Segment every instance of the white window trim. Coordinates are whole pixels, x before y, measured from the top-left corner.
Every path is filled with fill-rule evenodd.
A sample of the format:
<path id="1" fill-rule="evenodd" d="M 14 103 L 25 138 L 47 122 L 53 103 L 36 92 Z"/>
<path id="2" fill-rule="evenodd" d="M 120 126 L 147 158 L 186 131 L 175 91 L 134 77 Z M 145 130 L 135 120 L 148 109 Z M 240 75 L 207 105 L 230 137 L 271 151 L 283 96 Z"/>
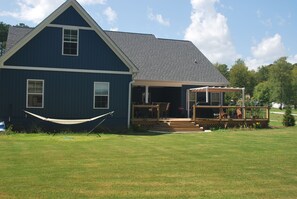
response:
<path id="1" fill-rule="evenodd" d="M 80 33 L 79 28 L 69 27 L 64 27 L 62 30 L 62 55 L 65 56 L 79 56 L 79 31 Z M 64 54 L 64 31 L 66 30 L 76 30 L 77 32 L 77 51 L 75 55 L 69 54 Z"/>
<path id="2" fill-rule="evenodd" d="M 45 88 L 44 80 L 40 79 L 27 79 L 26 92 L 26 108 L 41 109 L 45 108 L 44 107 L 44 86 Z M 29 84 L 29 81 L 41 81 L 43 85 L 42 90 L 42 106 L 40 107 L 33 107 L 29 106 L 28 101 L 29 94 L 28 92 L 29 86 L 28 88 Z"/>
<path id="3" fill-rule="evenodd" d="M 110 95 L 110 83 L 108 82 L 94 82 L 93 91 L 93 109 L 109 109 Z M 99 95 L 102 96 L 106 96 L 108 97 L 107 102 L 107 107 L 100 107 L 102 108 L 98 107 L 95 107 L 95 96 L 96 98 L 95 89 L 95 84 L 98 83 L 107 84 L 108 86 L 108 95 Z"/>

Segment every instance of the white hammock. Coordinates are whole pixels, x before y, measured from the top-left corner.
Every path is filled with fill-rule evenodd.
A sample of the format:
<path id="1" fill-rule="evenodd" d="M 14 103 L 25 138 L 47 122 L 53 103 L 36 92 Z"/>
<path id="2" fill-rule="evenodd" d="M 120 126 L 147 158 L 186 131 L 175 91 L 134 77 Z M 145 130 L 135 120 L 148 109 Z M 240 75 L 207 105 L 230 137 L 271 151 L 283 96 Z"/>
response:
<path id="1" fill-rule="evenodd" d="M 32 112 L 25 111 L 24 112 L 33 116 L 42 120 L 58 124 L 69 125 L 79 124 L 96 120 L 100 118 L 104 117 L 108 115 L 111 115 L 115 112 L 113 111 L 108 113 L 95 117 L 88 119 L 72 119 L 74 120 L 68 119 L 60 119 L 46 118 L 36 114 L 30 113 Z"/>

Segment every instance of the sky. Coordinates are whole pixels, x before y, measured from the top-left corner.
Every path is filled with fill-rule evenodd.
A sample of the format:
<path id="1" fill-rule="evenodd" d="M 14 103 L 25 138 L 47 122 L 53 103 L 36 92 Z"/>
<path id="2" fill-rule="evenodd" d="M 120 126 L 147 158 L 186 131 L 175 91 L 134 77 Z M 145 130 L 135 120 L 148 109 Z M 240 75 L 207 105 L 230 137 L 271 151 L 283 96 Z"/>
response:
<path id="1" fill-rule="evenodd" d="M 260 66 L 270 64 L 285 55 L 290 63 L 297 63 L 297 41 L 296 37 L 297 33 L 297 0 L 77 0 L 97 23 L 102 29 L 109 30 L 153 34 L 159 38 L 186 40 L 192 41 L 203 54 L 213 63 L 227 64 L 230 68 L 238 58 L 243 59 L 250 70 L 256 69 Z M 15 25 L 21 23 L 34 27 L 48 16 L 52 12 L 62 4 L 65 0 L 0 0 L 0 21 L 8 24 Z"/>

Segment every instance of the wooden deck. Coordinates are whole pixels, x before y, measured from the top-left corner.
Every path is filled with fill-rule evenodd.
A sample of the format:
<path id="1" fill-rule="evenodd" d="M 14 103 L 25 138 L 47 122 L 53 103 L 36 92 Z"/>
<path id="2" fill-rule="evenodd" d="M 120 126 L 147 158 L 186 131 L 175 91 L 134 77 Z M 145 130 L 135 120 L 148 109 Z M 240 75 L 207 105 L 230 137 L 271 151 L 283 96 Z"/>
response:
<path id="1" fill-rule="evenodd" d="M 179 131 L 199 131 L 207 129 L 216 128 L 252 127 L 261 128 L 266 128 L 268 127 L 270 116 L 269 107 L 252 106 L 248 107 L 230 106 L 193 106 L 192 118 L 164 118 L 160 117 L 159 109 L 158 105 L 136 105 L 132 107 L 132 117 L 131 121 L 132 125 L 140 126 L 144 129 L 150 130 L 174 132 Z M 212 117 L 205 118 L 200 116 L 202 115 L 210 109 L 214 111 Z M 236 110 L 240 110 L 241 115 L 235 114 Z M 136 111 L 141 108 L 143 115 Z"/>

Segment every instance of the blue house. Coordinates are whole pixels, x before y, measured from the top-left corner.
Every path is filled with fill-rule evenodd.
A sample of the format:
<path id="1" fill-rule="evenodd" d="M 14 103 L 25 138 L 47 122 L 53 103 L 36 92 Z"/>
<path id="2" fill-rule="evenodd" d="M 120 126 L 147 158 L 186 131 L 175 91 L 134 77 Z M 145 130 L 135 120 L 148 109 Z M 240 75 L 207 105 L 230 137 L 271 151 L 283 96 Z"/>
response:
<path id="1" fill-rule="evenodd" d="M 49 118 L 72 119 L 88 118 L 114 111 L 114 115 L 104 123 L 107 127 L 120 129 L 129 127 L 131 115 L 131 106 L 136 103 L 169 102 L 170 106 L 169 117 L 179 117 L 180 108 L 186 110 L 190 108 L 187 102 L 187 89 L 199 86 L 225 86 L 229 83 L 215 68 L 203 54 L 190 41 L 160 39 L 150 34 L 143 34 L 107 31 L 102 30 L 98 24 L 92 19 L 76 0 L 68 0 L 36 27 L 34 29 L 11 27 L 9 31 L 6 53 L 0 59 L 0 119 L 20 129 L 36 126 L 44 126 L 54 129 L 62 127 L 38 119 L 26 114 L 24 110 Z M 95 125 L 96 121 L 83 124 L 77 128 L 88 129 Z M 213 101 L 218 100 L 217 96 L 213 96 Z"/>

